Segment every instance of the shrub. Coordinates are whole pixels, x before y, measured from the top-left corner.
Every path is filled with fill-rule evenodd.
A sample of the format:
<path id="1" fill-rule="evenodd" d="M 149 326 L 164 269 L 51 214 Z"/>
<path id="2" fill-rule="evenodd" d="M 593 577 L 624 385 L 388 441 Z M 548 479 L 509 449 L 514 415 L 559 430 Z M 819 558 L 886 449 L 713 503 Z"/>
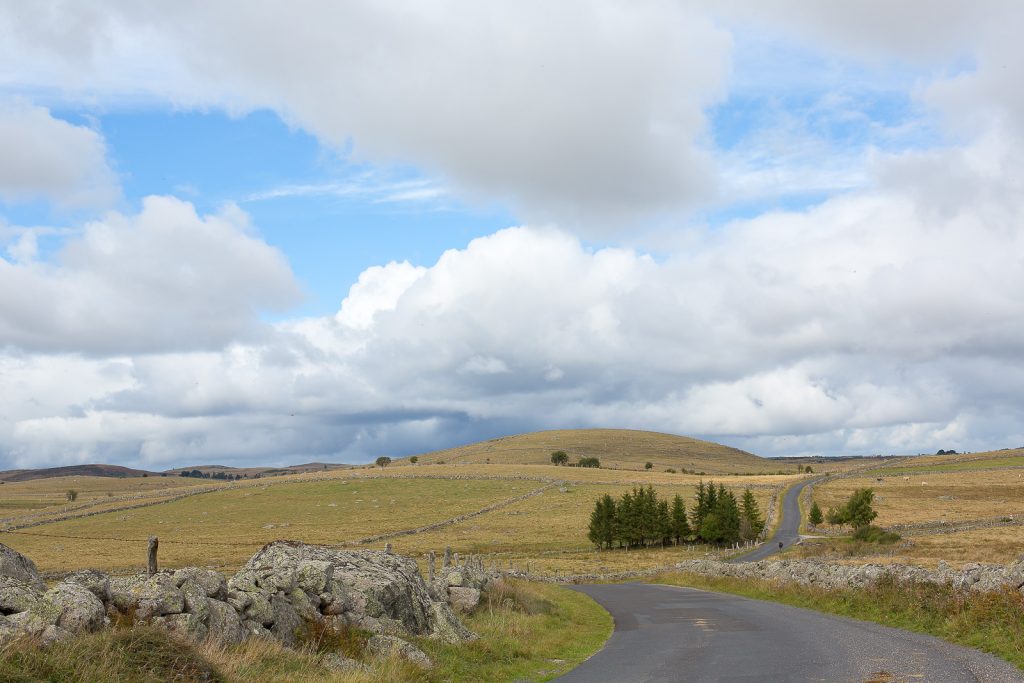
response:
<path id="1" fill-rule="evenodd" d="M 668 468 L 664 471 L 667 473 L 671 473 L 674 474 L 678 472 L 673 468 Z"/>
<path id="2" fill-rule="evenodd" d="M 389 465 L 392 461 L 390 457 L 386 456 L 381 456 L 376 459 L 375 464 L 379 467 L 383 468 Z"/>
<path id="3" fill-rule="evenodd" d="M 591 468 L 600 468 L 600 460 L 596 457 L 581 457 L 577 464 L 578 467 Z"/>
<path id="4" fill-rule="evenodd" d="M 648 461 L 648 462 L 645 463 L 645 470 L 651 470 L 653 467 L 653 463 Z"/>
<path id="5" fill-rule="evenodd" d="M 410 459 L 410 463 L 415 464 L 418 462 L 418 456 L 412 456 Z"/>
<path id="6" fill-rule="evenodd" d="M 66 493 L 66 497 L 67 501 L 72 502 L 76 500 L 78 496 L 78 491 L 74 489 L 69 489 Z"/>
<path id="7" fill-rule="evenodd" d="M 564 465 L 568 462 L 568 454 L 564 451 L 560 450 L 551 453 L 550 458 L 551 463 L 557 466 Z"/>
<path id="8" fill-rule="evenodd" d="M 866 525 L 857 529 L 853 535 L 853 540 L 883 544 L 890 544 L 900 540 L 901 536 L 896 533 L 887 531 L 875 525 Z"/>

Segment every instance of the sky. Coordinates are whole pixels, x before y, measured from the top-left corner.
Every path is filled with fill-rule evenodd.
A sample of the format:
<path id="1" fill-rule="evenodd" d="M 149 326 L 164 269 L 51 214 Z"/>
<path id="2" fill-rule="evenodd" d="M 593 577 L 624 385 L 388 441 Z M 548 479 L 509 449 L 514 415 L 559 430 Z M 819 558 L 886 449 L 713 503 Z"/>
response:
<path id="1" fill-rule="evenodd" d="M 1024 445 L 1024 42 L 1024 4 L 1011 0 L 824 3 L 808 0 L 477 2 L 458 0 L 317 2 L 0 0 L 0 469 L 105 462 L 154 469 L 205 463 L 235 465 L 373 461 L 538 429 L 601 427 L 646 429 L 707 438 L 767 456 L 917 453 L 951 448 L 974 451 Z"/>

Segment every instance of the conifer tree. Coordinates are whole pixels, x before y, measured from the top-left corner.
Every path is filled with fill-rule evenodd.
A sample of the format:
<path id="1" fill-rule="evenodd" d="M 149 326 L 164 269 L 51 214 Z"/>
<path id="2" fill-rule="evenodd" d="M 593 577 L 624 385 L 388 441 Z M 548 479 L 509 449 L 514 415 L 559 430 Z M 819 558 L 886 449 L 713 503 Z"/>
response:
<path id="1" fill-rule="evenodd" d="M 741 513 L 742 517 L 741 524 L 742 530 L 741 537 L 745 540 L 749 540 L 757 538 L 764 529 L 765 521 L 761 518 L 758 504 L 750 489 L 746 488 L 742 498 Z"/>
<path id="2" fill-rule="evenodd" d="M 671 511 L 671 534 L 674 538 L 677 545 L 691 534 L 691 530 L 687 518 L 684 500 L 680 495 L 676 495 L 673 500 Z"/>
<path id="3" fill-rule="evenodd" d="M 813 502 L 809 512 L 809 522 L 815 526 L 820 525 L 824 520 L 822 512 L 817 502 Z"/>
<path id="4" fill-rule="evenodd" d="M 657 523 L 657 537 L 660 541 L 663 548 L 672 542 L 672 521 L 668 500 L 657 500 L 657 513 L 656 517 Z"/>
<path id="5" fill-rule="evenodd" d="M 594 511 L 592 512 L 588 536 L 589 540 L 599 548 L 611 548 L 615 538 L 616 507 L 614 501 L 610 495 L 606 494 L 596 502 Z"/>

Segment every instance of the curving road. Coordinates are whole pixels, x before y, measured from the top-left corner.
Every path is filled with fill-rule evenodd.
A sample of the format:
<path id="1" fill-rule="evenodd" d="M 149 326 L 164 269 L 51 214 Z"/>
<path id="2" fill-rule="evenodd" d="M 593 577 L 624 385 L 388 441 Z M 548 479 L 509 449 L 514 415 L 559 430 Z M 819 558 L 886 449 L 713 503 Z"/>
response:
<path id="1" fill-rule="evenodd" d="M 799 507 L 799 497 L 803 489 L 808 485 L 819 481 L 825 477 L 815 477 L 795 484 L 787 491 L 783 499 L 782 508 L 782 520 L 772 538 L 751 551 L 732 558 L 728 562 L 751 562 L 761 560 L 780 551 L 780 541 L 784 549 L 799 541 L 799 528 L 802 518 Z"/>
<path id="2" fill-rule="evenodd" d="M 774 683 L 820 681 L 835 683 L 892 683 L 907 681 L 926 683 L 1024 683 L 1024 674 L 1013 666 L 990 655 L 919 634 L 769 602 L 687 588 L 650 584 L 629 583 L 570 587 L 591 596 L 613 615 L 616 630 L 601 651 L 558 680 L 564 683 L 720 682 L 767 681 Z M 757 561 L 778 552 L 780 540 L 785 548 L 799 540 L 800 517 L 798 498 L 803 488 L 821 477 L 795 484 L 784 497 L 782 522 L 771 539 L 754 550 L 729 561 Z"/>
<path id="3" fill-rule="evenodd" d="M 932 637 L 773 603 L 679 587 L 636 583 L 630 584 L 574 586 L 604 606 L 615 619 L 615 630 L 603 650 L 557 681 L 568 683 L 713 682 L 767 681 L 774 683 L 816 681 L 844 683 L 915 681 L 925 683 L 1021 683 L 1024 674 L 1008 663 L 977 651 L 956 646 Z"/>

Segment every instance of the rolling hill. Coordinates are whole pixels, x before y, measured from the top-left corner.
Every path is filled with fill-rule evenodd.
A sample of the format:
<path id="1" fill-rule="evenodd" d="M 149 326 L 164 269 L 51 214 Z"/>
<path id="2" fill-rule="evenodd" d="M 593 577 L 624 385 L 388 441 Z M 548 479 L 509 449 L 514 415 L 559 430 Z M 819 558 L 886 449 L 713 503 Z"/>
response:
<path id="1" fill-rule="evenodd" d="M 544 431 L 504 437 L 419 455 L 418 462 L 458 464 L 480 463 L 537 465 L 550 463 L 550 453 L 560 450 L 567 452 L 570 464 L 585 456 L 600 458 L 601 466 L 625 469 L 643 469 L 645 462 L 651 462 L 655 470 L 660 471 L 670 468 L 715 474 L 726 473 L 755 473 L 777 471 L 779 466 L 772 461 L 732 447 L 689 437 L 646 431 L 611 429 L 581 429 Z"/>
<path id="2" fill-rule="evenodd" d="M 114 465 L 102 464 L 85 464 L 50 468 L 9 470 L 0 472 L 0 481 L 14 482 L 56 477 L 77 476 L 88 476 L 122 478 L 150 476 L 159 476 L 158 472 L 147 471 Z"/>

